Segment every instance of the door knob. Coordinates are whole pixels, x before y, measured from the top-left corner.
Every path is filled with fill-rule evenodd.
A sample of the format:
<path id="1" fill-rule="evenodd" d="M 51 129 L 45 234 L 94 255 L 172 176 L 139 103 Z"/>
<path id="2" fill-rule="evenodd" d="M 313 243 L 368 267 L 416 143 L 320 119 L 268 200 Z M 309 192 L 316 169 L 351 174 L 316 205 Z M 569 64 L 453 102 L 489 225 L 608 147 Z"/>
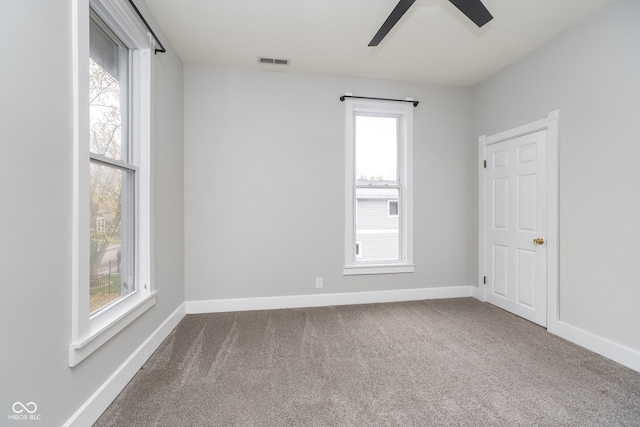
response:
<path id="1" fill-rule="evenodd" d="M 533 243 L 537 245 L 541 245 L 545 243 L 544 238 L 538 237 L 540 238 L 535 238 L 533 239 Z"/>

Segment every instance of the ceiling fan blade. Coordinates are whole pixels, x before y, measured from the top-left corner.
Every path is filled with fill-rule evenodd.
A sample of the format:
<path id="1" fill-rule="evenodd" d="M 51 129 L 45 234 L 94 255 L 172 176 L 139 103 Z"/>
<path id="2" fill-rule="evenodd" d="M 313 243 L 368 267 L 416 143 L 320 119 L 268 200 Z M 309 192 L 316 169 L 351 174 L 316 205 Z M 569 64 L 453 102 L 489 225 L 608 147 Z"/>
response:
<path id="1" fill-rule="evenodd" d="M 493 17 L 480 0 L 449 0 L 455 6 L 472 21 L 479 27 L 481 27 L 491 20 L 493 19 Z"/>
<path id="2" fill-rule="evenodd" d="M 368 46 L 377 46 L 401 18 L 416 0 L 400 0 L 394 9 L 385 21 L 381 27 L 375 35 L 371 41 Z"/>

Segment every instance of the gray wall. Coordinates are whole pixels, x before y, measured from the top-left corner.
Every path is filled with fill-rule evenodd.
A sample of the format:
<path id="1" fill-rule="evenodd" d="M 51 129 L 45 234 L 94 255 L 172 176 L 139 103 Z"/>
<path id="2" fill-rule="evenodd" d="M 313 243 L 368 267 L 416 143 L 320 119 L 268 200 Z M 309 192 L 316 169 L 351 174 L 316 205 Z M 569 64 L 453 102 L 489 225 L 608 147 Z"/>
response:
<path id="1" fill-rule="evenodd" d="M 71 0 L 34 0 L 24 1 L 2 0 L 0 4 L 0 80 L 2 84 L 0 115 L 0 334 L 2 341 L 0 359 L 0 424 L 5 425 L 13 402 L 36 402 L 42 419 L 33 425 L 54 426 L 64 423 L 166 318 L 184 301 L 183 222 L 183 65 L 172 49 L 166 54 L 156 56 L 156 81 L 155 136 L 152 155 L 155 168 L 153 185 L 155 270 L 155 285 L 159 292 L 157 305 L 75 368 L 68 368 L 68 352 L 71 336 L 71 262 L 73 119 L 72 111 Z M 140 8 L 155 28 L 159 28 L 143 3 Z M 29 422 L 15 422 L 23 427 Z"/>
<path id="2" fill-rule="evenodd" d="M 475 283 L 475 253 L 470 249 L 472 194 L 475 179 L 474 154 L 469 145 L 471 139 L 471 89 L 402 83 L 378 80 L 252 71 L 192 65 L 185 65 L 185 276 L 187 300 L 297 295 L 467 285 Z M 337 98 L 346 92 L 362 95 L 399 98 L 410 96 L 421 101 L 414 113 L 415 274 L 348 277 L 342 275 L 344 243 L 344 106 Z M 324 277 L 324 289 L 315 290 L 315 277 Z"/>
<path id="3" fill-rule="evenodd" d="M 547 45 L 476 86 L 473 91 L 474 135 L 491 134 L 546 117 L 549 111 L 560 109 L 559 127 L 560 217 L 560 320 L 591 333 L 636 350 L 640 349 L 640 113 L 640 2 L 636 0 L 621 0 L 604 9 L 586 21 L 563 34 Z"/>

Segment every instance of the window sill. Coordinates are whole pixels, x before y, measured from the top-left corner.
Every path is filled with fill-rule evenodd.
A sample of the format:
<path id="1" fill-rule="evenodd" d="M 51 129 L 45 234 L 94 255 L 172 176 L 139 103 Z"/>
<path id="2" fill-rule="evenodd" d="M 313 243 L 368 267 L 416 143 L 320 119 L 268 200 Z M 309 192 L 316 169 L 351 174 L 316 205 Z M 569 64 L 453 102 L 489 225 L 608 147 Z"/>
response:
<path id="1" fill-rule="evenodd" d="M 414 271 L 415 265 L 411 264 L 386 264 L 384 265 L 371 265 L 349 266 L 345 266 L 343 269 L 343 275 L 361 275 L 384 274 L 407 273 L 413 273 Z"/>
<path id="2" fill-rule="evenodd" d="M 91 329 L 86 337 L 70 344 L 69 349 L 69 367 L 75 366 L 95 351 L 145 312 L 156 304 L 156 296 L 157 290 L 147 295 L 138 295 L 126 301 L 112 309 L 102 317 L 91 323 Z"/>

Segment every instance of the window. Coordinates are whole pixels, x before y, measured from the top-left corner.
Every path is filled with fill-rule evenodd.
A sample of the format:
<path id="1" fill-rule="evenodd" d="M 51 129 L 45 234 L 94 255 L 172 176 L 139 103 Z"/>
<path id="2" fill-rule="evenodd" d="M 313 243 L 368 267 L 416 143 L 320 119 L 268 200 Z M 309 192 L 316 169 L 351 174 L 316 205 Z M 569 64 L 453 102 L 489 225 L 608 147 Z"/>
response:
<path id="1" fill-rule="evenodd" d="M 410 104 L 390 102 L 347 99 L 346 104 L 346 145 L 345 222 L 345 256 L 344 275 L 413 272 L 412 246 L 412 121 L 413 110 Z M 367 248 L 366 254 L 361 251 L 364 244 Z"/>
<path id="2" fill-rule="evenodd" d="M 131 143 L 128 133 L 130 123 L 129 110 L 129 48 L 116 37 L 99 17 L 92 15 L 90 21 L 89 96 L 89 145 L 90 157 L 89 180 L 89 210 L 91 227 L 89 232 L 90 240 L 90 315 L 94 315 L 135 291 L 137 286 L 134 275 L 135 255 L 133 248 L 135 244 L 135 184 L 137 171 L 132 154 Z"/>
<path id="3" fill-rule="evenodd" d="M 74 255 L 72 337 L 69 365 L 75 366 L 148 309 L 155 304 L 155 293 L 152 289 L 150 258 L 150 148 L 152 63 L 154 46 L 144 26 L 127 4 L 105 0 L 78 0 L 74 7 L 74 43 L 75 127 L 74 144 L 76 152 L 74 163 Z"/>
<path id="4" fill-rule="evenodd" d="M 396 200 L 388 200 L 388 216 L 397 216 L 398 214 L 398 201 Z"/>

